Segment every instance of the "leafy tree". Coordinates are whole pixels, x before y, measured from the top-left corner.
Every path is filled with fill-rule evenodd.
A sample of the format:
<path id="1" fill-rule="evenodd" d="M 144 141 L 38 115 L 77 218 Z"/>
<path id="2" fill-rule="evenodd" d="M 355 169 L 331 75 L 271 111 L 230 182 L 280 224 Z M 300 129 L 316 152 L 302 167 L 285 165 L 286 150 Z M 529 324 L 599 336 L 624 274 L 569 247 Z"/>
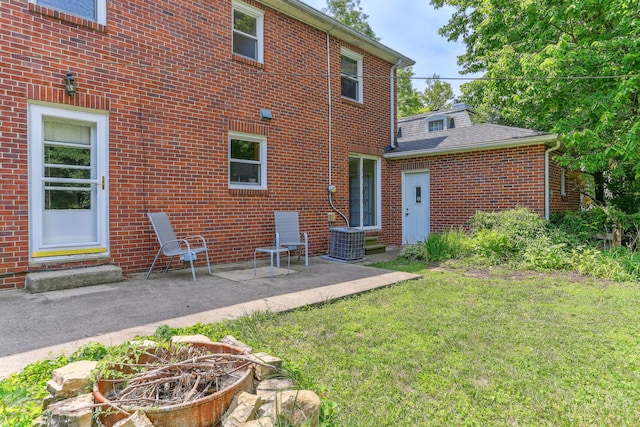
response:
<path id="1" fill-rule="evenodd" d="M 327 7 L 322 9 L 322 11 L 355 30 L 377 41 L 379 40 L 367 22 L 368 15 L 363 12 L 360 6 L 360 0 L 327 0 Z M 412 86 L 413 71 L 410 67 L 405 69 L 398 69 L 396 81 L 397 95 L 398 115 L 401 117 L 411 116 L 425 111 L 424 104 L 421 94 L 415 89 Z"/>
<path id="2" fill-rule="evenodd" d="M 422 96 L 412 85 L 412 79 L 414 75 L 413 71 L 411 67 L 397 70 L 396 80 L 397 94 L 397 101 L 398 117 L 406 117 L 418 114 L 424 112 L 424 105 Z"/>
<path id="3" fill-rule="evenodd" d="M 436 8 L 448 5 L 455 8 L 452 18 L 439 32 L 451 41 L 463 40 L 467 51 L 459 57 L 459 63 L 467 73 L 483 72 L 484 78 L 462 86 L 465 101 L 472 103 L 478 111 L 497 122 L 559 133 L 568 150 L 563 159 L 566 166 L 593 174 L 596 184 L 596 201 L 610 203 L 628 212 L 640 211 L 640 8 L 637 1 L 623 0 L 556 0 L 430 0 Z"/>
<path id="4" fill-rule="evenodd" d="M 364 35 L 375 40 L 379 40 L 367 22 L 369 16 L 363 12 L 360 6 L 360 0 L 327 0 L 327 7 L 322 9 L 323 12 L 333 17 L 344 24 Z"/>
<path id="5" fill-rule="evenodd" d="M 427 85 L 422 95 L 422 100 L 425 111 L 434 111 L 434 110 L 450 108 L 454 99 L 454 94 L 451 85 L 447 82 L 441 81 L 438 74 L 434 74 L 432 78 L 427 79 L 426 83 Z"/>

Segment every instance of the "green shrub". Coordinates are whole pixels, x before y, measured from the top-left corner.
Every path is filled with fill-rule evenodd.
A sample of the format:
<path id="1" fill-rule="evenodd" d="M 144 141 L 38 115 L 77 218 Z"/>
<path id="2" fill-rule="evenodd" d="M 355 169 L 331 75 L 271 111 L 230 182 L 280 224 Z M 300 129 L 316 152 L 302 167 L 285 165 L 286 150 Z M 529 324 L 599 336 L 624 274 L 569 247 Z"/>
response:
<path id="1" fill-rule="evenodd" d="M 513 247 L 507 235 L 500 230 L 490 229 L 480 229 L 474 233 L 472 246 L 472 250 L 475 262 L 480 264 L 495 265 L 500 264 L 510 259 L 513 253 Z"/>
<path id="2" fill-rule="evenodd" d="M 568 236 L 572 236 L 573 240 L 573 246 L 586 245 L 594 245 L 600 242 L 594 237 L 598 234 L 607 232 L 611 227 L 608 223 L 606 212 L 600 208 L 594 208 L 589 210 L 573 211 L 567 211 L 551 215 L 551 223 L 552 227 L 563 232 Z"/>
<path id="3" fill-rule="evenodd" d="M 562 212 L 552 215 L 551 222 L 552 226 L 575 238 L 575 242 L 574 246 L 580 245 L 587 245 L 592 246 L 601 245 L 602 241 L 596 236 L 612 232 L 614 228 L 619 230 L 621 233 L 622 244 L 632 250 L 637 250 L 640 245 L 640 213 L 632 214 L 625 213 L 612 207 L 601 207 L 597 206 L 587 210 Z"/>
<path id="4" fill-rule="evenodd" d="M 623 247 L 615 247 L 608 251 L 605 251 L 603 254 L 616 260 L 629 277 L 630 280 L 640 280 L 640 252 L 630 250 L 629 248 Z"/>
<path id="5" fill-rule="evenodd" d="M 439 233 L 431 233 L 426 241 L 415 244 L 407 245 L 400 252 L 399 257 L 412 261 L 420 261 L 439 262 L 451 259 L 458 259 L 469 254 L 471 245 L 469 236 L 462 230 L 452 230 Z"/>
<path id="6" fill-rule="evenodd" d="M 428 261 L 437 262 L 453 259 L 458 259 L 466 255 L 470 252 L 470 239 L 463 231 L 459 230 L 456 231 L 453 230 L 440 233 L 431 233 L 425 244 L 426 254 Z"/>
<path id="7" fill-rule="evenodd" d="M 66 356 L 61 355 L 51 358 L 37 361 L 29 365 L 19 372 L 10 375 L 0 381 L 0 426 L 33 426 L 33 421 L 42 413 L 42 401 L 47 395 L 46 383 L 51 377 L 51 372 L 55 369 L 65 365 L 69 362 Z"/>
<path id="8" fill-rule="evenodd" d="M 485 242 L 479 242 L 482 248 L 487 249 L 487 245 L 491 240 L 500 245 L 492 251 L 503 257 L 522 252 L 532 240 L 537 239 L 546 233 L 546 221 L 538 215 L 523 207 L 519 207 L 514 209 L 497 212 L 487 212 L 479 211 L 471 218 L 470 223 L 474 229 L 476 240 L 482 240 Z M 497 232 L 495 233 L 482 233 L 487 230 Z"/>
<path id="9" fill-rule="evenodd" d="M 528 269 L 537 270 L 566 270 L 572 266 L 566 251 L 567 247 L 566 243 L 553 241 L 555 240 L 548 236 L 541 236 L 540 238 L 532 240 L 527 246 L 523 252 L 522 257 L 523 266 Z"/>
<path id="10" fill-rule="evenodd" d="M 619 281 L 626 281 L 638 279 L 625 269 L 624 263 L 620 258 L 617 250 L 613 251 L 604 251 L 593 248 L 573 249 L 571 256 L 572 267 L 580 274 L 594 277 Z"/>
<path id="11" fill-rule="evenodd" d="M 411 261 L 427 261 L 428 256 L 426 247 L 425 242 L 418 242 L 420 243 L 406 245 L 402 248 L 398 256 L 401 258 Z"/>

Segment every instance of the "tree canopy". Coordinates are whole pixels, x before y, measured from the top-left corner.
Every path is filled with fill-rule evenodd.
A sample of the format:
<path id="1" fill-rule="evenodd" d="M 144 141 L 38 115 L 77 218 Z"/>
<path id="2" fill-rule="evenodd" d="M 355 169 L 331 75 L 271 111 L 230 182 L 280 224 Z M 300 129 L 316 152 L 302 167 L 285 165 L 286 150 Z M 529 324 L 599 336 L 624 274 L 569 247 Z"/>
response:
<path id="1" fill-rule="evenodd" d="M 454 96 L 450 84 L 439 80 L 439 76 L 435 75 L 427 81 L 425 91 L 421 93 L 413 87 L 412 80 L 414 75 L 411 67 L 403 69 L 398 69 L 396 79 L 398 114 L 400 118 L 448 107 Z M 359 32 L 374 40 L 379 40 L 367 21 L 368 15 L 364 13 L 360 5 L 360 0 L 327 0 L 327 7 L 322 9 L 323 12 Z"/>
<path id="2" fill-rule="evenodd" d="M 439 32 L 451 41 L 463 40 L 467 51 L 459 57 L 459 64 L 466 73 L 482 72 L 484 77 L 462 86 L 463 98 L 489 119 L 500 123 L 558 133 L 567 149 L 563 159 L 566 166 L 592 174 L 596 182 L 596 200 L 610 203 L 628 212 L 640 212 L 640 6 L 638 2 L 627 0 L 556 0 L 430 0 L 436 8 L 448 5 L 456 8 L 452 18 Z"/>
<path id="3" fill-rule="evenodd" d="M 360 0 L 327 0 L 327 7 L 322 9 L 322 12 L 331 16 L 346 25 L 364 35 L 377 41 L 378 39 L 373 31 L 367 21 L 368 17 L 362 10 L 360 6 Z"/>

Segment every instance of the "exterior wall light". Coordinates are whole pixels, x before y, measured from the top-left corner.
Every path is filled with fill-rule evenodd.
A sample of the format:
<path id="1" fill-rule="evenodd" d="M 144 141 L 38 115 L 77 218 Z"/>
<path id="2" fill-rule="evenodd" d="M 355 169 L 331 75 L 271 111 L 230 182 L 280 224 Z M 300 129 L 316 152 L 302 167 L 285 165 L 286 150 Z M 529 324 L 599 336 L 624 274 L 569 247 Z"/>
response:
<path id="1" fill-rule="evenodd" d="M 266 121 L 270 121 L 272 118 L 272 114 L 270 110 L 265 108 L 261 108 L 260 111 L 260 119 Z"/>
<path id="2" fill-rule="evenodd" d="M 64 79 L 64 84 L 65 90 L 68 96 L 74 96 L 76 92 L 77 87 L 75 78 L 73 76 L 72 72 L 67 72 L 66 76 Z"/>

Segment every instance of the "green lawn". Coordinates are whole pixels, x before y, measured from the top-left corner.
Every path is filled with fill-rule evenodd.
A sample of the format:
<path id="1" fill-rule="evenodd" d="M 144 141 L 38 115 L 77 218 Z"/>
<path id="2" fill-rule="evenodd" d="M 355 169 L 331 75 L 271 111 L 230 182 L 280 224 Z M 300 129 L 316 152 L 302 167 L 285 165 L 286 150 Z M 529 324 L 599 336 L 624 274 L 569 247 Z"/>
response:
<path id="1" fill-rule="evenodd" d="M 334 424 L 340 426 L 507 425 L 521 426 L 640 425 L 640 284 L 619 284 L 591 281 L 571 282 L 562 276 L 537 276 L 514 280 L 497 273 L 468 277 L 463 271 L 428 271 L 424 278 L 315 308 L 279 315 L 257 323 L 246 339 L 255 347 L 287 359 L 318 385 L 323 397 L 338 404 Z"/>
<path id="2" fill-rule="evenodd" d="M 221 324 L 196 326 L 179 332 L 205 333 L 215 340 L 230 332 L 256 349 L 285 359 L 287 370 L 305 386 L 313 388 L 323 399 L 327 426 L 437 426 L 442 425 L 567 426 L 640 425 L 640 283 L 612 283 L 588 279 L 571 280 L 565 275 L 542 275 L 501 270 L 470 270 L 450 269 L 422 270 L 423 278 L 316 307 L 310 307 L 283 314 L 263 313 Z M 22 406 L 25 391 L 13 390 L 10 382 L 0 383 L 0 397 Z M 385 267 L 417 271 L 416 265 L 397 261 Z M 166 335 L 177 331 L 161 327 L 159 333 Z"/>

